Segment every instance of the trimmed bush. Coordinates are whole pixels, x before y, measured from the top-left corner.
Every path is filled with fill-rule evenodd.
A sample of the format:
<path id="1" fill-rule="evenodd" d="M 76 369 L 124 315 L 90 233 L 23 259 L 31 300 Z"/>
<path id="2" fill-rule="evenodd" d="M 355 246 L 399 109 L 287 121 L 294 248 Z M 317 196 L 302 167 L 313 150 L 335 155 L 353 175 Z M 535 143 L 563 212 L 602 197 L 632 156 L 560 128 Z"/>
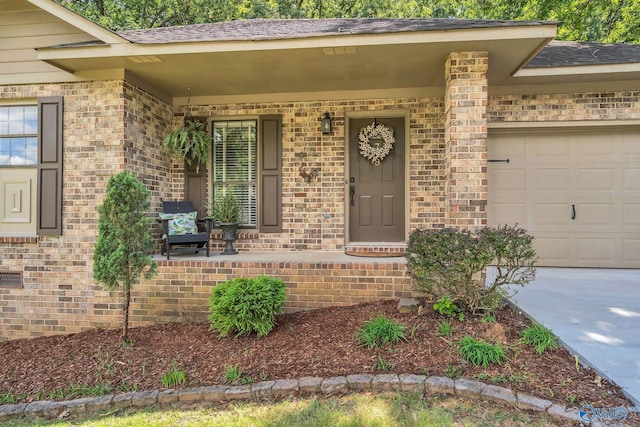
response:
<path id="1" fill-rule="evenodd" d="M 211 329 L 218 331 L 222 338 L 232 332 L 236 332 L 236 336 L 247 335 L 254 332 L 261 337 L 268 335 L 274 327 L 276 322 L 275 314 L 279 313 L 286 298 L 285 285 L 283 281 L 277 278 L 262 276 L 254 278 L 236 278 L 222 283 L 213 288 L 210 298 L 210 313 L 208 317 L 211 325 Z"/>
<path id="2" fill-rule="evenodd" d="M 356 339 L 359 345 L 365 346 L 369 348 L 374 348 L 383 346 L 389 343 L 395 343 L 401 340 L 406 340 L 406 327 L 397 323 L 383 315 L 366 322 L 357 334 Z"/>
<path id="3" fill-rule="evenodd" d="M 474 233 L 468 230 L 450 229 L 416 230 L 411 233 L 407 253 L 407 266 L 410 273 L 415 279 L 414 289 L 437 300 L 447 296 L 452 304 L 474 314 L 492 312 L 501 306 L 503 297 L 507 296 L 504 286 L 509 284 L 524 285 L 535 278 L 535 263 L 537 258 L 532 245 L 533 237 L 527 234 L 525 230 L 510 226 L 483 228 Z M 481 278 L 486 267 L 492 264 L 496 266 L 497 273 L 493 282 L 486 287 Z"/>

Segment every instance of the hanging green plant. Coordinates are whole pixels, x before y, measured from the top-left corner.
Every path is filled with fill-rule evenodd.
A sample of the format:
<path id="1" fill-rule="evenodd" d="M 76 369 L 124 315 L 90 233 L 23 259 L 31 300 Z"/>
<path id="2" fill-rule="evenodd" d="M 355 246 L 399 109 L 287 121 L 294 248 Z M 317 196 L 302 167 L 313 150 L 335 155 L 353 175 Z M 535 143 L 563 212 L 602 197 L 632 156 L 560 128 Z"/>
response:
<path id="1" fill-rule="evenodd" d="M 207 163 L 210 146 L 211 138 L 205 129 L 206 124 L 196 120 L 187 120 L 183 127 L 172 130 L 166 137 L 164 141 L 164 146 L 172 156 L 182 159 L 190 166 L 194 160 L 196 163 L 196 172 L 199 172 L 200 165 Z"/>

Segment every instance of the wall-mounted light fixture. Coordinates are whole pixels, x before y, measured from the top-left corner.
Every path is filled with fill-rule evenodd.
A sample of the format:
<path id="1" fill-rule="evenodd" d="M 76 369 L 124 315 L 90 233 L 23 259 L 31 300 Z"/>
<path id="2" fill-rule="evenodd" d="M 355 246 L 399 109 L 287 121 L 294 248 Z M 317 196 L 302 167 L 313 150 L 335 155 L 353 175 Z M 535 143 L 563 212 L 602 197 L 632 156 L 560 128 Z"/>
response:
<path id="1" fill-rule="evenodd" d="M 322 134 L 330 134 L 331 132 L 331 118 L 329 113 L 325 112 L 323 117 L 321 121 L 321 126 Z"/>

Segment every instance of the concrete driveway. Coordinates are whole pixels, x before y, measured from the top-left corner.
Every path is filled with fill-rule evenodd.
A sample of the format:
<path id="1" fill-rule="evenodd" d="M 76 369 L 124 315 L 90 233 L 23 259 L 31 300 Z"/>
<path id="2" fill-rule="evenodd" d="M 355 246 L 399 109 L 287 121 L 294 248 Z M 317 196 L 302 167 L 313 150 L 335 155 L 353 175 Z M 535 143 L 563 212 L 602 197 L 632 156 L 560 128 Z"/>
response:
<path id="1" fill-rule="evenodd" d="M 519 293 L 511 299 L 523 312 L 553 331 L 570 351 L 578 354 L 582 362 L 592 367 L 603 377 L 619 385 L 636 406 L 640 406 L 640 270 L 583 269 L 573 268 L 538 268 L 536 280 L 524 287 L 517 287 Z M 488 281 L 492 271 L 487 271 Z"/>

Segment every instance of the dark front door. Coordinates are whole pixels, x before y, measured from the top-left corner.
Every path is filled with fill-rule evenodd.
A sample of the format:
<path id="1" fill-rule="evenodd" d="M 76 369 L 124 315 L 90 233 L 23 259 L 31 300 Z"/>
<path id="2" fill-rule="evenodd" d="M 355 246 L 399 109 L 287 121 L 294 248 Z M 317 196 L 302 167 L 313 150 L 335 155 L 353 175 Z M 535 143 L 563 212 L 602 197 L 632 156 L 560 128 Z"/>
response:
<path id="1" fill-rule="evenodd" d="M 349 146 L 350 154 L 349 171 L 349 197 L 347 201 L 350 207 L 350 242 L 400 242 L 405 240 L 404 179 L 405 161 L 404 118 L 381 118 L 375 119 L 377 125 L 385 125 L 392 131 L 395 141 L 389 154 L 377 164 L 361 154 L 359 136 L 363 128 L 374 123 L 374 119 L 351 119 L 350 123 Z M 382 138 L 371 138 L 369 144 L 373 147 L 381 146 L 384 142 Z"/>

